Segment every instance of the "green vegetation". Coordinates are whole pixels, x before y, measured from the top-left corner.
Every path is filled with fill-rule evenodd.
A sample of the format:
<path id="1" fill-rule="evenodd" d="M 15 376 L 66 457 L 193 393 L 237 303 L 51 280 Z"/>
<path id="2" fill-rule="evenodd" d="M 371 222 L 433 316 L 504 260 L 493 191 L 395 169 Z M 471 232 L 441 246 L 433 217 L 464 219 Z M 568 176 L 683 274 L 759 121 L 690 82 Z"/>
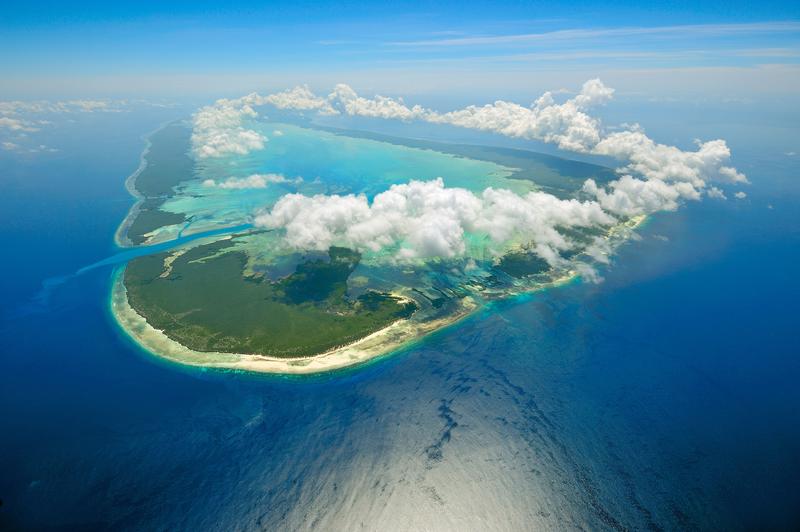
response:
<path id="1" fill-rule="evenodd" d="M 128 237 L 134 244 L 138 245 L 143 243 L 145 239 L 144 235 L 162 227 L 182 223 L 186 220 L 184 215 L 163 211 L 158 207 L 163 203 L 163 199 L 146 199 L 141 205 L 140 209 L 133 222 L 129 227 L 127 233 Z"/>
<path id="2" fill-rule="evenodd" d="M 144 242 L 146 234 L 161 227 L 182 223 L 185 219 L 183 215 L 166 212 L 159 208 L 173 192 L 174 187 L 180 183 L 193 177 L 194 163 L 189 155 L 191 130 L 183 124 L 177 122 L 168 125 L 151 135 L 150 140 L 150 148 L 145 157 L 146 165 L 142 172 L 136 176 L 134 186 L 144 199 L 134 220 L 128 229 L 127 236 L 134 244 L 138 245 Z"/>
<path id="3" fill-rule="evenodd" d="M 392 295 L 370 291 L 352 301 L 346 297 L 347 279 L 361 260 L 358 253 L 342 248 L 331 248 L 327 258 L 304 262 L 289 276 L 274 283 L 260 278 L 242 276 L 247 256 L 242 252 L 229 249 L 232 244 L 227 240 L 194 247 L 174 260 L 167 275 L 163 276 L 166 253 L 141 257 L 128 264 L 124 279 L 130 305 L 154 327 L 163 331 L 172 339 L 194 350 L 260 354 L 287 358 L 314 355 L 361 338 L 399 319 L 409 317 L 417 308 L 414 303 L 402 301 Z"/>
<path id="4" fill-rule="evenodd" d="M 587 179 L 593 179 L 599 183 L 606 183 L 618 177 L 613 170 L 597 165 L 563 158 L 551 155 L 509 148 L 467 145 L 455 145 L 448 148 L 446 144 L 440 144 L 437 150 L 475 159 L 491 161 L 504 166 L 518 169 L 510 177 L 514 179 L 522 179 L 534 182 L 539 188 L 560 198 L 566 198 L 580 190 Z"/>
<path id="5" fill-rule="evenodd" d="M 146 168 L 137 176 L 135 184 L 137 190 L 144 196 L 148 198 L 164 197 L 172 194 L 174 186 L 185 180 L 190 179 L 193 175 L 194 162 L 189 154 L 191 135 L 191 129 L 186 125 L 180 122 L 174 122 L 153 133 L 150 138 L 150 146 L 146 156 L 147 164 Z"/>
<path id="6" fill-rule="evenodd" d="M 532 252 L 524 251 L 516 251 L 505 254 L 501 259 L 495 268 L 496 269 L 516 278 L 520 278 L 535 274 L 544 273 L 551 269 L 549 264 L 543 259 Z"/>

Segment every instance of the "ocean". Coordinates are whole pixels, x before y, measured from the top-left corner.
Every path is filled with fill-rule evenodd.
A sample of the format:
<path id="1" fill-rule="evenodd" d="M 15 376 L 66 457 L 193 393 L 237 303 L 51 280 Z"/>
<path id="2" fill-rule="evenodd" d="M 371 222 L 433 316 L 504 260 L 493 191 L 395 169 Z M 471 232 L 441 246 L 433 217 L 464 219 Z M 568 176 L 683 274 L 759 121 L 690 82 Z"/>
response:
<path id="1" fill-rule="evenodd" d="M 581 282 L 501 302 L 400 352 L 363 367 L 323 376 L 289 378 L 197 370 L 163 362 L 142 351 L 117 328 L 108 309 L 112 263 L 59 282 L 42 297 L 42 285 L 116 254 L 113 234 L 132 203 L 123 181 L 138 165 L 143 135 L 186 110 L 154 110 L 138 113 L 93 113 L 48 129 L 46 143 L 60 148 L 55 154 L 0 154 L 0 244 L 3 250 L 0 319 L 0 529 L 255 530 L 459 530 L 792 529 L 800 525 L 800 351 L 797 340 L 800 248 L 798 165 L 794 156 L 760 151 L 756 133 L 738 130 L 731 143 L 736 163 L 752 180 L 744 200 L 706 201 L 652 217 L 639 231 L 641 238 L 624 245 L 599 284 Z"/>

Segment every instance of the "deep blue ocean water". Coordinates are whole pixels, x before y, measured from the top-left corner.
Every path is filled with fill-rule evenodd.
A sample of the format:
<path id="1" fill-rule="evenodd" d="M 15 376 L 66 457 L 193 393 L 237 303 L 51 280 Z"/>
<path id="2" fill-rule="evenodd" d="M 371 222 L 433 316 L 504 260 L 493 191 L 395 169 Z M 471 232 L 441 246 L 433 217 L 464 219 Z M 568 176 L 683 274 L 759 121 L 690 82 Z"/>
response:
<path id="1" fill-rule="evenodd" d="M 116 253 L 112 235 L 132 203 L 122 182 L 137 166 L 144 135 L 179 110 L 117 115 L 92 114 L 52 129 L 46 143 L 61 148 L 57 154 L 0 154 L 0 294 L 0 529 L 286 530 L 316 528 L 322 530 L 716 529 L 794 529 L 800 526 L 800 324 L 797 307 L 800 296 L 800 190 L 796 158 L 763 152 L 740 133 L 733 143 L 737 163 L 752 180 L 746 200 L 707 201 L 654 217 L 641 231 L 641 240 L 625 245 L 599 284 L 579 283 L 499 304 L 398 354 L 356 370 L 316 378 L 276 378 L 185 369 L 152 359 L 118 331 L 107 309 L 111 266 L 95 268 L 54 287 L 45 303 L 36 299 L 45 280 L 67 275 Z"/>

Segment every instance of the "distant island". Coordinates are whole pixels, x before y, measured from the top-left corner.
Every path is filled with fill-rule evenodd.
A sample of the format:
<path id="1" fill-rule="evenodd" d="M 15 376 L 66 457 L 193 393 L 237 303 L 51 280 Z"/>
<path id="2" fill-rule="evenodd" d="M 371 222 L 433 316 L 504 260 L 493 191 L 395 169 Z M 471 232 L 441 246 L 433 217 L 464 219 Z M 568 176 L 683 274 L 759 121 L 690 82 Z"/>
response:
<path id="1" fill-rule="evenodd" d="M 512 242 L 503 253 L 489 253 L 481 234 L 471 235 L 464 257 L 400 262 L 387 261 L 381 252 L 365 252 L 334 245 L 323 251 L 298 251 L 284 246 L 277 231 L 249 225 L 256 210 L 267 208 L 285 193 L 374 194 L 392 184 L 430 175 L 479 191 L 488 186 L 524 191 L 543 190 L 560 198 L 572 198 L 588 177 L 601 184 L 616 178 L 609 168 L 521 150 L 431 142 L 287 123 L 263 123 L 263 129 L 282 132 L 263 153 L 241 158 L 233 164 L 195 159 L 191 153 L 191 129 L 187 123 L 172 122 L 149 136 L 140 167 L 126 182 L 137 201 L 117 232 L 118 245 L 130 247 L 172 242 L 174 247 L 137 258 L 115 273 L 111 296 L 112 313 L 124 331 L 147 351 L 177 363 L 203 367 L 285 374 L 322 372 L 352 366 L 385 355 L 469 315 L 486 302 L 566 282 L 578 274 L 570 264 L 583 258 L 581 248 L 564 254 L 562 267 L 554 268 L 534 251 L 529 242 Z M 587 244 L 598 238 L 620 243 L 643 218 L 634 218 L 610 228 L 578 229 L 573 238 Z M 253 186 L 218 186 L 233 170 L 242 174 L 269 172 L 288 177 Z"/>

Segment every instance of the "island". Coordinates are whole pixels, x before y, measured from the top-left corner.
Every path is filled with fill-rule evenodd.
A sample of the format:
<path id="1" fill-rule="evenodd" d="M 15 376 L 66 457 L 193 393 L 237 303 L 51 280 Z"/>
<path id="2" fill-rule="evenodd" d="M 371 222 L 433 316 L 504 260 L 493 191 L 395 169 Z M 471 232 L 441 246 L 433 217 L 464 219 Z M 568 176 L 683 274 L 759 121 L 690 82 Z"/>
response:
<path id="1" fill-rule="evenodd" d="M 375 195 L 394 183 L 437 177 L 452 185 L 479 191 L 489 186 L 523 193 L 540 189 L 561 198 L 573 198 L 588 177 L 601 184 L 615 178 L 615 172 L 605 167 L 523 150 L 433 142 L 301 124 L 264 122 L 259 127 L 276 134 L 265 150 L 228 160 L 204 160 L 192 156 L 190 123 L 171 122 L 150 135 L 138 169 L 126 182 L 136 201 L 117 232 L 117 245 L 145 249 L 157 243 L 159 251 L 143 254 L 115 272 L 111 293 L 111 310 L 118 324 L 137 344 L 153 355 L 188 366 L 282 374 L 316 373 L 350 367 L 388 355 L 462 319 L 491 301 L 554 286 L 575 279 L 583 249 L 569 250 L 559 268 L 552 267 L 526 242 L 511 242 L 503 253 L 489 252 L 484 234 L 469 235 L 467 253 L 458 257 L 399 262 L 386 259 L 384 251 L 360 251 L 337 245 L 316 252 L 293 249 L 284 245 L 280 232 L 251 225 L 254 214 L 270 207 L 286 193 Z M 642 218 L 623 220 L 612 227 L 580 229 L 572 237 L 587 245 L 598 238 L 622 243 Z M 236 177 L 257 174 L 281 177 L 243 187 Z"/>

